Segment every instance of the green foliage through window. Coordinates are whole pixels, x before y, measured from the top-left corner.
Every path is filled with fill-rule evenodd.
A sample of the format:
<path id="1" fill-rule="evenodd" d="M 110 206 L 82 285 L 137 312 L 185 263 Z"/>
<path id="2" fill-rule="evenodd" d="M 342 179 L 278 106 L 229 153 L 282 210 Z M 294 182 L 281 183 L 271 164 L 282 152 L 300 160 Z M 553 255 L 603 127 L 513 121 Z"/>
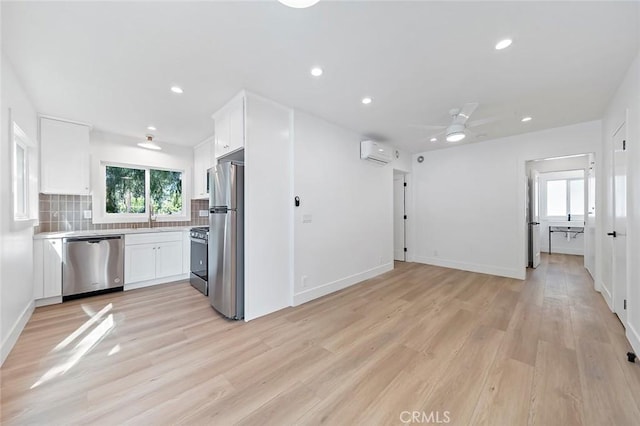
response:
<path id="1" fill-rule="evenodd" d="M 106 213 L 145 213 L 145 170 L 119 167 L 106 166 Z"/>
<path id="2" fill-rule="evenodd" d="M 106 166 L 106 213 L 116 214 L 137 213 L 146 213 L 147 195 L 149 198 L 153 213 L 159 215 L 171 215 L 182 214 L 183 210 L 182 187 L 182 173 L 178 171 L 147 169 L 141 169 L 111 166 Z M 149 172 L 149 188 L 146 187 L 146 176 Z"/>
<path id="3" fill-rule="evenodd" d="M 150 169 L 150 192 L 153 209 L 154 214 L 174 214 L 182 212 L 182 183 L 181 172 L 157 170 Z"/>

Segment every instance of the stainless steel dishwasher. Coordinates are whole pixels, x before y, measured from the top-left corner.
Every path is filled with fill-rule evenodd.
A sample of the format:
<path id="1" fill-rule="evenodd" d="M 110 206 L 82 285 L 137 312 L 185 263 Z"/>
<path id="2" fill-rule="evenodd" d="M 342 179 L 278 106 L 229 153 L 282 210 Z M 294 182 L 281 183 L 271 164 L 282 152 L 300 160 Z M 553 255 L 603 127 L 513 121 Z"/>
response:
<path id="1" fill-rule="evenodd" d="M 124 278 L 124 239 L 122 235 L 111 235 L 107 236 L 78 237 L 64 238 L 62 289 L 63 301 L 90 295 L 123 290 Z"/>

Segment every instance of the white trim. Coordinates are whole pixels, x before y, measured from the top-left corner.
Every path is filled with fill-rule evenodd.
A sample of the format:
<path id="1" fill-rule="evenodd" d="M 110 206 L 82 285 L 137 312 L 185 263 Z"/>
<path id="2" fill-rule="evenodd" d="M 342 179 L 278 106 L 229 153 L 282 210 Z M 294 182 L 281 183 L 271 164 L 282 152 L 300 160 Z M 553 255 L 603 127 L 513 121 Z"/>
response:
<path id="1" fill-rule="evenodd" d="M 391 262 L 341 279 L 333 281 L 299 293 L 294 294 L 294 301 L 293 306 L 296 306 L 351 286 L 389 271 L 393 270 L 393 262 Z"/>
<path id="2" fill-rule="evenodd" d="M 415 262 L 448 268 L 449 268 L 504 277 L 512 278 L 522 280 L 526 279 L 526 268 L 507 268 L 490 265 L 483 265 L 438 258 L 422 256 L 415 256 Z"/>
<path id="3" fill-rule="evenodd" d="M 189 274 L 176 275 L 175 276 L 159 278 L 151 280 L 133 283 L 129 284 L 125 283 L 124 286 L 124 291 L 134 290 L 136 289 L 148 287 L 156 285 L 173 283 L 175 282 L 184 281 L 189 279 Z"/>
<path id="4" fill-rule="evenodd" d="M 576 248 L 566 247 L 560 248 L 552 247 L 552 255 L 555 254 L 560 254 L 577 255 L 584 256 L 584 250 L 580 248 Z M 545 250 L 540 250 L 541 252 L 549 254 L 548 253 L 548 245 Z"/>
<path id="5" fill-rule="evenodd" d="M 635 329 L 632 324 L 631 325 L 628 321 L 626 328 L 626 332 L 625 334 L 632 348 L 635 353 L 640 353 L 640 335 Z"/>
<path id="6" fill-rule="evenodd" d="M 37 299 L 35 301 L 35 306 L 38 307 L 46 306 L 55 304 L 59 304 L 63 302 L 62 300 L 62 296 L 55 296 L 53 297 Z"/>
<path id="7" fill-rule="evenodd" d="M 598 289 L 603 297 L 608 306 L 612 313 L 614 310 L 612 300 L 612 295 L 608 288 L 605 286 L 603 282 L 599 281 L 598 282 L 597 287 L 599 287 L 599 289 Z"/>
<path id="8" fill-rule="evenodd" d="M 93 125 L 88 123 L 71 120 L 66 119 L 52 116 L 39 114 L 38 117 L 40 119 L 42 118 L 57 121 L 74 124 L 89 127 L 89 131 L 93 129 Z"/>
<path id="9" fill-rule="evenodd" d="M 2 343 L 0 349 L 0 366 L 2 365 L 15 345 L 20 335 L 21 334 L 34 311 L 35 305 L 32 300 L 25 308 L 21 315 L 19 317 Z"/>

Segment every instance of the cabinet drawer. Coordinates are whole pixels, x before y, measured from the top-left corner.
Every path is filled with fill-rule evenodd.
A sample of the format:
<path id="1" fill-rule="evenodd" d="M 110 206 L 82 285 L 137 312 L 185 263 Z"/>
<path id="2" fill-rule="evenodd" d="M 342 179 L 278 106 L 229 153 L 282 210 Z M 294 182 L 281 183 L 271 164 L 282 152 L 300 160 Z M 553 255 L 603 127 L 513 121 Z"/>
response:
<path id="1" fill-rule="evenodd" d="M 125 245 L 127 246 L 131 245 L 146 244 L 160 243 L 165 242 L 182 241 L 183 233 L 179 231 L 173 232 L 166 232 L 163 231 L 159 232 L 151 233 L 133 234 L 129 234 L 125 235 Z"/>

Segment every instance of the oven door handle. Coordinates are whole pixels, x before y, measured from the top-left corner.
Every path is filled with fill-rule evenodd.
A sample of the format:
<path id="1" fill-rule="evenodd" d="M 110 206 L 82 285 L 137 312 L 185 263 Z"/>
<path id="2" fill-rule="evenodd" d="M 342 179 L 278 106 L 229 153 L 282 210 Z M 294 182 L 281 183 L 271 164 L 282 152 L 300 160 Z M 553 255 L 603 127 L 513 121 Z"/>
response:
<path id="1" fill-rule="evenodd" d="M 207 241 L 205 240 L 195 238 L 191 238 L 191 242 L 196 243 L 202 244 L 205 245 L 207 244 Z"/>

